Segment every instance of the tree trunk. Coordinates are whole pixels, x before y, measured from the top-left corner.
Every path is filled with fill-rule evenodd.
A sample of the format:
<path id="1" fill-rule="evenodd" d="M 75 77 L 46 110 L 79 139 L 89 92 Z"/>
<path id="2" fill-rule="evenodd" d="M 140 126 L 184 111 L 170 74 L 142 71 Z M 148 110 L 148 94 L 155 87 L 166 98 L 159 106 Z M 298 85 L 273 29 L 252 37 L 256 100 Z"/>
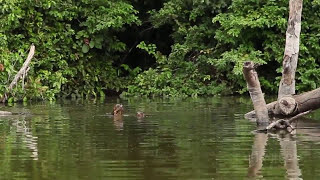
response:
<path id="1" fill-rule="evenodd" d="M 278 101 L 275 101 L 271 103 L 267 104 L 268 113 L 270 117 L 281 117 L 279 118 L 286 117 L 291 117 L 296 115 L 302 113 L 312 110 L 316 110 L 316 109 L 320 108 L 320 88 L 298 95 L 291 97 L 295 100 L 294 109 L 291 114 L 283 114 L 278 108 Z M 244 116 L 249 119 L 252 118 L 256 118 L 256 115 L 254 111 L 251 111 Z"/>
<path id="2" fill-rule="evenodd" d="M 288 27 L 286 33 L 286 40 L 284 56 L 283 60 L 283 64 L 282 77 L 280 83 L 278 95 L 278 99 L 281 99 L 282 97 L 294 95 L 295 93 L 295 72 L 297 67 L 299 48 L 299 43 L 301 27 L 302 2 L 304 1 L 300 0 L 290 0 L 289 5 L 290 13 L 289 11 Z"/>
<path id="3" fill-rule="evenodd" d="M 261 88 L 257 73 L 254 69 L 254 65 L 253 62 L 246 62 L 243 67 L 243 70 L 244 76 L 247 82 L 247 86 L 250 94 L 251 99 L 253 103 L 255 112 L 257 117 L 257 124 L 260 125 L 267 125 L 269 121 L 268 112 L 266 104 Z"/>
<path id="4" fill-rule="evenodd" d="M 276 114 L 290 115 L 294 114 L 297 103 L 296 103 L 294 98 L 291 96 L 295 94 L 295 74 L 297 66 L 298 61 L 299 47 L 301 24 L 302 4 L 303 0 L 290 0 L 289 5 L 290 13 L 289 11 L 288 27 L 286 33 L 286 40 L 284 56 L 283 61 L 283 65 L 282 76 L 279 87 L 278 97 L 278 101 L 275 107 Z"/>
<path id="5" fill-rule="evenodd" d="M 284 56 L 283 61 L 283 66 L 282 77 L 280 82 L 277 101 L 270 103 L 267 105 L 262 104 L 263 108 L 267 108 L 268 116 L 273 117 L 288 118 L 296 116 L 301 116 L 306 114 L 313 110 L 320 108 L 320 88 L 299 95 L 295 95 L 295 74 L 297 66 L 299 50 L 299 45 L 301 26 L 301 22 L 302 6 L 303 0 L 290 0 L 289 4 L 290 12 L 289 11 L 288 27 L 286 33 L 286 40 Z M 257 111 L 255 106 L 256 102 L 252 97 L 252 93 L 249 87 L 250 79 L 246 78 L 250 95 L 252 99 L 254 106 L 254 110 L 246 114 L 245 117 L 249 119 L 251 118 L 255 118 L 259 121 L 261 115 Z M 290 127 L 290 121 L 280 120 L 274 122 L 272 127 L 285 128 Z M 244 67 L 244 72 L 245 78 L 247 72 L 245 72 L 245 65 Z M 260 84 L 256 84 L 260 88 Z"/>
<path id="6" fill-rule="evenodd" d="M 30 46 L 30 50 L 26 60 L 21 68 L 15 76 L 13 80 L 8 87 L 6 93 L 0 99 L 3 103 L 7 101 L 8 97 L 8 94 L 11 93 L 12 90 L 19 80 L 20 79 L 22 78 L 22 88 L 24 88 L 24 80 L 26 76 L 26 75 L 30 68 L 29 67 L 30 62 L 34 55 L 35 51 L 35 46 L 33 44 Z"/>

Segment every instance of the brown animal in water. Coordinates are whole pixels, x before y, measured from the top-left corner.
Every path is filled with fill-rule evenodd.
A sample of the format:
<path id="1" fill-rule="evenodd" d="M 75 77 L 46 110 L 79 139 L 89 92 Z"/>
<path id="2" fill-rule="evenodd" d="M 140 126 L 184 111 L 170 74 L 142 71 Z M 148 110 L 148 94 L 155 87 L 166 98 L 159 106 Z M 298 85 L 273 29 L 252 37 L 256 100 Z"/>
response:
<path id="1" fill-rule="evenodd" d="M 145 116 L 145 114 L 143 112 L 139 111 L 136 113 L 137 118 L 140 119 L 144 118 Z"/>
<path id="2" fill-rule="evenodd" d="M 123 130 L 123 115 L 124 109 L 122 104 L 117 104 L 113 107 L 113 111 L 111 113 L 113 116 L 113 121 L 116 128 L 116 130 Z"/>
<path id="3" fill-rule="evenodd" d="M 113 107 L 113 111 L 110 113 L 115 116 L 123 115 L 124 109 L 122 104 L 117 104 Z"/>

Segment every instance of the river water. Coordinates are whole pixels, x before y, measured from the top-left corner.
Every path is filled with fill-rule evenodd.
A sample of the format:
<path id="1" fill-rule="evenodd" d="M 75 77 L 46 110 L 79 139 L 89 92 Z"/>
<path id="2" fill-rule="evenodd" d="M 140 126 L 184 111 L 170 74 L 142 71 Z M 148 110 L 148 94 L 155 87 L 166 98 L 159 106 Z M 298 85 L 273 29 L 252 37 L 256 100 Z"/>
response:
<path id="1" fill-rule="evenodd" d="M 298 128 L 295 133 L 289 134 L 280 133 L 276 134 L 253 133 L 256 128 L 256 124 L 245 119 L 242 116 L 252 108 L 250 99 L 241 97 L 233 97 L 221 98 L 213 98 L 174 100 L 152 99 L 135 99 L 123 100 L 111 98 L 97 101 L 89 100 L 61 100 L 53 103 L 45 102 L 35 102 L 2 107 L 1 110 L 7 110 L 23 114 L 0 118 L 0 179 L 65 180 L 90 179 L 144 179 L 148 180 L 183 179 L 262 179 L 320 179 L 320 112 L 315 112 L 302 119 L 297 124 Z M 109 115 L 115 103 L 122 103 L 125 108 L 125 114 L 122 120 L 115 120 Z M 146 112 L 146 118 L 138 119 L 134 114 L 138 111 Z"/>

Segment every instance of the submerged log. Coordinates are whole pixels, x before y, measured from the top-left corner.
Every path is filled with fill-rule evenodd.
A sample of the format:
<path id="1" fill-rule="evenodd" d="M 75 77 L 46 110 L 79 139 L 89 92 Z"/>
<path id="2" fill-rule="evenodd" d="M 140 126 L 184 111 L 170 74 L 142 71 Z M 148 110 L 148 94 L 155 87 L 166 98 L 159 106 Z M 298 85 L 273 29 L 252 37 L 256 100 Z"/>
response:
<path id="1" fill-rule="evenodd" d="M 266 104 L 261 88 L 257 73 L 256 72 L 254 68 L 254 63 L 250 61 L 244 63 L 243 70 L 244 76 L 247 82 L 247 86 L 250 94 L 251 99 L 253 103 L 254 109 L 257 119 L 257 124 L 260 125 L 267 125 L 269 121 L 268 112 L 268 108 L 267 110 Z"/>

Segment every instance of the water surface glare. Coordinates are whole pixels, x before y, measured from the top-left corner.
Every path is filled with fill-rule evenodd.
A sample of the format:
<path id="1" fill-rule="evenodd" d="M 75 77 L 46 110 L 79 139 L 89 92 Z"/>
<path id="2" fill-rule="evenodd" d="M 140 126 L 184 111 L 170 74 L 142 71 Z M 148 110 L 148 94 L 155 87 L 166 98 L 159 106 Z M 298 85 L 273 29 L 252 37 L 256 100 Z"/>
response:
<path id="1" fill-rule="evenodd" d="M 23 114 L 4 117 L 0 117 L 0 179 L 64 180 L 91 179 L 143 179 L 147 180 L 182 179 L 261 179 L 320 179 L 320 115 L 319 111 L 300 119 L 297 124 L 298 128 L 295 134 L 257 134 L 253 132 L 256 128 L 256 124 L 243 118 L 244 114 L 253 108 L 249 98 L 230 97 L 206 98 L 177 100 L 149 99 L 137 99 L 123 100 L 108 98 L 104 101 L 82 100 L 61 100 L 54 103 L 43 102 L 1 107 L 1 110 L 6 110 Z M 125 114 L 122 119 L 114 121 L 110 113 L 115 103 L 122 103 L 125 108 Z M 146 117 L 139 119 L 134 115 L 138 111 L 146 112 Z"/>

